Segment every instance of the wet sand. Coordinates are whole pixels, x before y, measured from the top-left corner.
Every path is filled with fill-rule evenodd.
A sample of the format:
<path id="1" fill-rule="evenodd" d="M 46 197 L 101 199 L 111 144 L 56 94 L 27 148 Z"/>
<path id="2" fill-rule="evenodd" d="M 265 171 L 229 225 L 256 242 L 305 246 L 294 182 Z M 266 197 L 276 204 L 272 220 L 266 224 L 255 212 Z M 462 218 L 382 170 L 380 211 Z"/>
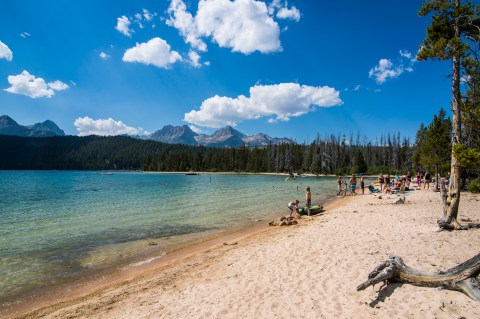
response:
<path id="1" fill-rule="evenodd" d="M 480 305 L 459 292 L 412 286 L 407 284 L 392 284 L 382 288 L 378 285 L 360 292 L 355 288 L 366 279 L 369 272 L 390 255 L 400 255 L 407 265 L 417 269 L 432 272 L 452 267 L 470 258 L 479 252 L 480 230 L 439 232 L 435 222 L 441 215 L 440 194 L 421 190 L 406 196 L 406 204 L 394 205 L 399 196 L 393 195 L 374 196 L 370 195 L 347 197 L 328 203 L 325 212 L 311 219 L 303 218 L 299 224 L 286 227 L 267 227 L 267 220 L 256 228 L 181 249 L 157 261 L 145 265 L 125 276 L 86 286 L 60 300 L 58 295 L 53 297 L 42 297 L 15 313 L 10 312 L 7 317 L 24 318 L 304 318 L 480 318 Z M 480 196 L 462 193 L 459 218 L 480 223 Z"/>

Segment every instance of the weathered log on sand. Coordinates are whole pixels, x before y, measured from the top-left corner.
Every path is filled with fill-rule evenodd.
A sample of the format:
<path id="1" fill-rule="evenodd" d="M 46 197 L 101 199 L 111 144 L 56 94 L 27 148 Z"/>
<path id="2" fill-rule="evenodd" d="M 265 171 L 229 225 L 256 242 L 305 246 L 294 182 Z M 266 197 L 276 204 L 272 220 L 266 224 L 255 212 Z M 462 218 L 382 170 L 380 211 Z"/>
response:
<path id="1" fill-rule="evenodd" d="M 459 291 L 464 293 L 474 300 L 480 302 L 480 253 L 459 265 L 450 269 L 436 273 L 429 273 L 416 270 L 406 265 L 403 261 L 401 257 L 395 256 L 390 256 L 389 259 L 383 262 L 374 269 L 368 276 L 368 280 L 357 287 L 357 291 L 363 290 L 380 282 L 385 282 L 408 283 L 419 286 L 430 287 L 439 287 L 451 290 Z"/>

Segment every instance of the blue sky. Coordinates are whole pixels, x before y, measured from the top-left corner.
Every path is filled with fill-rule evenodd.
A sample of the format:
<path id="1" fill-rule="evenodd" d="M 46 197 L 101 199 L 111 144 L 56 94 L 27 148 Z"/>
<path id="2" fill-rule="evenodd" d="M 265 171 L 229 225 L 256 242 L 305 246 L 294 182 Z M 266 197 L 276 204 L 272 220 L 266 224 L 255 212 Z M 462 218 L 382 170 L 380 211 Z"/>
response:
<path id="1" fill-rule="evenodd" d="M 200 1 L 162 0 L 101 1 L 3 0 L 0 4 L 0 114 L 8 115 L 24 126 L 50 119 L 71 135 L 149 134 L 167 125 L 189 125 L 197 131 L 209 134 L 226 125 L 231 125 L 245 134 L 265 133 L 274 137 L 290 137 L 300 142 L 311 141 L 319 134 L 358 134 L 371 140 L 389 132 L 413 138 L 421 122 L 428 124 L 441 107 L 449 110 L 450 95 L 449 62 L 416 61 L 415 57 L 430 19 L 418 17 L 417 13 L 423 1 L 413 0 L 400 3 L 382 0 L 362 1 L 275 0 L 271 1 L 239 0 L 204 0 Z"/>

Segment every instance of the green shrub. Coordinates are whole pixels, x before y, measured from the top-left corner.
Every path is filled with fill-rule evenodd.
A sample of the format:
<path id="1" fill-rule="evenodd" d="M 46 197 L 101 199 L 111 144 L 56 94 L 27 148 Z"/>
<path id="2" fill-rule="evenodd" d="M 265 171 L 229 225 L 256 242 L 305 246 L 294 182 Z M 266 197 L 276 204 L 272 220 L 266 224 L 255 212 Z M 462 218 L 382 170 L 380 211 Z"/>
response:
<path id="1" fill-rule="evenodd" d="M 478 178 L 470 182 L 467 188 L 469 192 L 474 193 L 480 193 L 480 178 Z"/>

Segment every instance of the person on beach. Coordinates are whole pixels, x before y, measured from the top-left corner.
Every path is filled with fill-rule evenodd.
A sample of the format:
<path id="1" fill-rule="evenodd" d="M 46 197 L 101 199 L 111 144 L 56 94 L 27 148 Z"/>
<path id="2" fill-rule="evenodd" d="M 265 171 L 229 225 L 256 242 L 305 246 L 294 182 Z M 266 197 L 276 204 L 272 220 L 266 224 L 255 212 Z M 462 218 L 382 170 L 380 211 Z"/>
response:
<path id="1" fill-rule="evenodd" d="M 364 184 L 365 177 L 362 175 L 360 179 L 360 185 L 362 193 L 363 196 L 364 194 L 365 182 Z"/>
<path id="2" fill-rule="evenodd" d="M 356 187 L 357 181 L 355 175 L 356 174 L 352 174 L 352 176 L 349 181 L 350 185 L 350 189 L 351 193 L 352 196 L 356 195 Z"/>
<path id="3" fill-rule="evenodd" d="M 295 200 L 288 203 L 287 206 L 289 208 L 290 212 L 290 216 L 291 218 L 293 214 L 294 216 L 294 213 L 298 214 L 298 208 L 299 200 Z"/>
<path id="4" fill-rule="evenodd" d="M 337 187 L 338 191 L 337 192 L 337 196 L 339 196 L 342 192 L 342 178 L 339 174 L 337 181 Z"/>
<path id="5" fill-rule="evenodd" d="M 380 189 L 381 193 L 383 190 L 383 185 L 385 181 L 384 178 L 383 174 L 380 174 L 379 178 L 377 179 L 379 179 Z"/>
<path id="6" fill-rule="evenodd" d="M 306 188 L 306 201 L 307 213 L 310 218 L 311 197 L 311 193 L 310 186 L 307 185 Z"/>
<path id="7" fill-rule="evenodd" d="M 431 176 L 428 170 L 425 175 L 425 179 L 423 188 L 424 190 L 426 186 L 427 188 L 428 190 L 431 182 Z"/>
<path id="8" fill-rule="evenodd" d="M 385 188 L 390 187 L 391 185 L 391 180 L 389 172 L 385 178 Z"/>

